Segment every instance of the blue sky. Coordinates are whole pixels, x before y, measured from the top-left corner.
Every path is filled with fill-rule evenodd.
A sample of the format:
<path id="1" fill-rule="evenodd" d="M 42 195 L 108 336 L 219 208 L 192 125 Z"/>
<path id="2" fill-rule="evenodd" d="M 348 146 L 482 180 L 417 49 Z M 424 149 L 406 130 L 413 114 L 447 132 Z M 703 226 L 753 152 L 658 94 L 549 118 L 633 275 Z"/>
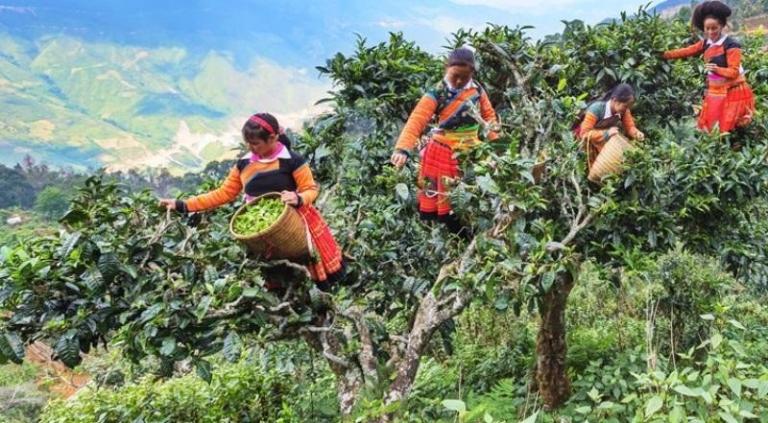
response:
<path id="1" fill-rule="evenodd" d="M 184 1 L 150 0 L 0 0 L 0 26 L 12 32 L 45 35 L 52 33 L 67 33 L 85 38 L 108 39 L 130 44 L 183 45 L 192 49 L 229 51 L 247 64 L 256 55 L 289 66 L 310 67 L 321 64 L 337 51 L 348 52 L 353 46 L 356 34 L 360 34 L 372 41 L 384 40 L 390 31 L 400 31 L 426 49 L 437 52 L 448 35 L 460 27 L 481 28 L 488 22 L 511 25 L 533 25 L 532 36 L 539 37 L 562 30 L 561 20 L 581 19 L 588 23 L 596 23 L 607 17 L 617 16 L 623 10 L 633 12 L 647 2 L 635 0 L 469 0 L 396 0 L 374 1 L 334 0 L 284 0 L 280 1 L 248 0 L 190 0 Z"/>
<path id="2" fill-rule="evenodd" d="M 388 0 L 366 1 L 340 0 L 0 0 L 0 31 L 34 40 L 59 35 L 73 36 L 87 42 L 154 48 L 170 47 L 186 49 L 192 65 L 212 54 L 226 58 L 233 67 L 228 78 L 250 88 L 247 92 L 249 101 L 243 104 L 244 114 L 253 107 L 268 108 L 289 124 L 298 125 L 302 119 L 315 113 L 314 103 L 325 95 L 331 83 L 320 77 L 314 67 L 322 64 L 337 52 L 351 53 L 359 33 L 372 43 L 385 40 L 390 32 L 402 31 L 405 36 L 430 52 L 440 53 L 450 34 L 460 28 L 482 29 L 488 22 L 510 25 L 533 25 L 530 35 L 536 39 L 562 30 L 561 20 L 580 19 L 593 25 L 606 18 L 617 17 L 622 11 L 635 12 L 646 0 L 437 0 Z"/>

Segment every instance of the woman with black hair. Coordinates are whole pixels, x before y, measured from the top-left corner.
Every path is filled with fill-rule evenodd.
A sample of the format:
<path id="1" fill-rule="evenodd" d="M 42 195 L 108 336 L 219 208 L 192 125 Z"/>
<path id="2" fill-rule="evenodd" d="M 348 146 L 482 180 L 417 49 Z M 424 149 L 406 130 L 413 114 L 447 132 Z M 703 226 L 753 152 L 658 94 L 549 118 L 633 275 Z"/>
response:
<path id="1" fill-rule="evenodd" d="M 320 289 L 325 290 L 343 275 L 344 265 L 341 251 L 327 225 L 319 213 L 312 205 L 318 194 L 318 188 L 308 164 L 304 158 L 293 152 L 281 142 L 282 134 L 277 119 L 269 113 L 257 113 L 248 119 L 242 129 L 243 139 L 249 149 L 248 153 L 235 163 L 224 183 L 217 189 L 185 200 L 169 199 L 160 199 L 160 204 L 166 208 L 183 212 L 193 212 L 213 209 L 233 201 L 243 192 L 246 202 L 266 193 L 279 192 L 284 203 L 296 208 L 301 215 L 309 231 L 314 249 L 317 253 L 316 261 L 307 264 L 308 270 Z M 279 288 L 279 281 L 268 280 L 268 288 Z"/>
<path id="2" fill-rule="evenodd" d="M 698 127 L 708 132 L 717 124 L 721 133 L 727 133 L 738 127 L 750 124 L 755 108 L 754 96 L 744 77 L 744 70 L 741 65 L 741 46 L 737 41 L 723 33 L 732 10 L 720 1 L 705 1 L 696 7 L 692 16 L 692 25 L 704 33 L 705 38 L 690 46 L 662 53 L 664 58 L 670 60 L 702 55 L 706 64 L 707 78 L 707 88 L 702 108 L 698 118 Z"/>
<path id="3" fill-rule="evenodd" d="M 425 220 L 435 220 L 445 223 L 450 231 L 465 237 L 469 237 L 469 231 L 455 214 L 449 200 L 449 181 L 459 177 L 459 165 L 455 152 L 465 151 L 480 143 L 479 132 L 482 124 L 495 124 L 497 120 L 496 114 L 485 90 L 474 78 L 476 68 L 474 54 L 470 49 L 462 47 L 451 52 L 445 61 L 445 74 L 443 80 L 424 94 L 410 115 L 396 143 L 391 162 L 398 168 L 404 166 L 430 123 L 436 124 L 429 134 L 430 139 L 423 150 L 418 179 L 418 204 L 421 217 Z M 499 137 L 497 133 L 490 131 L 487 136 L 491 141 Z"/>
<path id="4" fill-rule="evenodd" d="M 607 141 L 612 137 L 622 132 L 631 139 L 642 141 L 646 136 L 636 128 L 634 120 L 630 110 L 635 100 L 635 94 L 633 89 L 630 85 L 621 83 L 608 92 L 599 100 L 589 105 L 578 129 L 575 134 L 582 142 L 587 155 L 588 168 L 591 169 L 593 163 Z"/>

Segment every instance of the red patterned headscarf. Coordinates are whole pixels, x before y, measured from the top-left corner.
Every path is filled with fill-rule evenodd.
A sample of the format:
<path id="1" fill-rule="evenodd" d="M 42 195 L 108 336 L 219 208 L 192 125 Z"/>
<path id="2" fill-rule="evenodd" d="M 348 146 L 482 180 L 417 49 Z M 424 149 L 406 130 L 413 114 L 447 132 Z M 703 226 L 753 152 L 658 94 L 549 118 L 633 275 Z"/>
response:
<path id="1" fill-rule="evenodd" d="M 253 114 L 249 119 L 249 121 L 257 124 L 260 126 L 270 134 L 273 135 L 278 133 L 279 128 L 275 128 L 268 122 L 259 115 L 261 114 Z"/>

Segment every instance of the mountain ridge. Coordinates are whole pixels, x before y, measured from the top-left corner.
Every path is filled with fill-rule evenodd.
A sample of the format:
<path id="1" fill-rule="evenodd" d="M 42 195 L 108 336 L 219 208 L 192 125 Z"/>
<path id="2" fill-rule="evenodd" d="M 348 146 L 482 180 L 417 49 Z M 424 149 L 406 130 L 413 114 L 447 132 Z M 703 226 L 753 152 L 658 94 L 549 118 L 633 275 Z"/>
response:
<path id="1" fill-rule="evenodd" d="M 141 47 L 89 42 L 70 36 L 49 36 L 31 41 L 0 31 L 0 103 L 9 118 L 0 124 L 0 147 L 8 153 L 0 157 L 0 163 L 12 164 L 27 154 L 55 165 L 91 168 L 103 166 L 113 169 L 121 169 L 139 164 L 163 165 L 161 158 L 178 172 L 199 168 L 208 161 L 226 157 L 229 150 L 238 143 L 238 128 L 244 118 L 255 110 L 272 110 L 289 126 L 298 124 L 301 118 L 316 111 L 306 98 L 321 98 L 328 88 L 326 83 L 299 69 L 282 66 L 265 59 L 255 59 L 244 71 L 227 52 L 210 51 L 202 57 L 177 47 L 152 49 Z M 279 85 L 286 80 L 289 85 Z"/>

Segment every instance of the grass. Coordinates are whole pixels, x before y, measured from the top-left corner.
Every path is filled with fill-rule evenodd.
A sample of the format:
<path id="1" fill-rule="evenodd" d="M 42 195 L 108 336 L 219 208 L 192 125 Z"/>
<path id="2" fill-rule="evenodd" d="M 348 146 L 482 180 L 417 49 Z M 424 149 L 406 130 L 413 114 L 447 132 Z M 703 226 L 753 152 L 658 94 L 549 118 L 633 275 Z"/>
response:
<path id="1" fill-rule="evenodd" d="M 40 390 L 35 382 L 39 369 L 34 365 L 26 362 L 20 365 L 8 364 L 0 366 L 0 422 L 15 423 L 26 423 L 36 421 L 48 399 L 48 394 Z"/>

